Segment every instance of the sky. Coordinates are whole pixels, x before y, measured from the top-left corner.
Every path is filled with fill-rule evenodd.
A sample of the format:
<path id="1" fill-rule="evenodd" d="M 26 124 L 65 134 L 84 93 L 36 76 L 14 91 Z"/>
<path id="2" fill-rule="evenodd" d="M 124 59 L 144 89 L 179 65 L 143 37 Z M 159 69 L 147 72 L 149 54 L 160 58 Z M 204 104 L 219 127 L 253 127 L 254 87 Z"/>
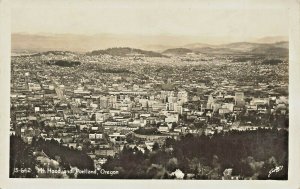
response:
<path id="1" fill-rule="evenodd" d="M 288 36 L 288 18 L 287 1 L 281 0 L 213 0 L 188 0 L 184 1 L 174 0 L 167 0 L 163 1 L 155 0 L 148 1 L 144 0 L 115 0 L 111 1 L 107 0 L 68 0 L 62 1 L 54 0 L 50 1 L 42 0 L 12 0 L 11 25 L 12 33 L 38 34 L 42 35 L 49 34 L 64 34 L 91 35 L 108 34 L 130 36 L 167 36 L 193 39 L 197 42 L 212 43 L 219 43 L 239 41 L 248 41 L 252 39 L 270 36 Z"/>

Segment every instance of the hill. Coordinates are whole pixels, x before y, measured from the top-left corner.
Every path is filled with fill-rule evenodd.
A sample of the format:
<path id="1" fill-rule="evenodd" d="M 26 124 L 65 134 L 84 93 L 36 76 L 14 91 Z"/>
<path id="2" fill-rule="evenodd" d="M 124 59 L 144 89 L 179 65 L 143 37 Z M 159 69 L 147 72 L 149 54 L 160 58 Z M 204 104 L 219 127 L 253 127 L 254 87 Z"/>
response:
<path id="1" fill-rule="evenodd" d="M 123 57 L 128 56 L 137 56 L 154 57 L 167 57 L 157 52 L 151 51 L 147 51 L 139 49 L 132 48 L 126 47 L 119 47 L 117 48 L 110 48 L 103 50 L 96 50 L 88 53 L 86 54 L 90 56 L 103 55 L 119 56 Z"/>
<path id="2" fill-rule="evenodd" d="M 274 43 L 273 46 L 278 47 L 284 48 L 288 49 L 289 47 L 289 42 L 285 41 L 281 41 L 281 42 Z"/>
<path id="3" fill-rule="evenodd" d="M 277 47 L 269 46 L 271 47 L 259 47 L 251 50 L 251 54 L 262 54 L 271 55 L 284 56 L 288 56 L 289 50 L 285 48 Z"/>
<path id="4" fill-rule="evenodd" d="M 215 45 L 214 45 L 203 43 L 191 43 L 193 44 L 188 44 L 181 47 L 191 49 L 204 48 L 208 47 L 213 48 L 217 46 Z"/>
<path id="5" fill-rule="evenodd" d="M 242 52 L 229 48 L 214 48 L 208 47 L 204 47 L 202 48 L 192 49 L 196 52 L 207 54 L 239 54 Z"/>
<path id="6" fill-rule="evenodd" d="M 252 41 L 252 42 L 259 43 L 274 43 L 282 41 L 288 41 L 288 36 L 269 36 L 267 37 L 259 38 Z"/>
<path id="7" fill-rule="evenodd" d="M 43 56 L 41 55 L 48 56 L 74 56 L 78 55 L 74 53 L 69 51 L 45 51 L 47 52 L 42 52 L 33 54 L 30 56 Z"/>
<path id="8" fill-rule="evenodd" d="M 168 49 L 164 51 L 163 50 L 163 54 L 174 55 L 184 55 L 188 53 L 192 53 L 193 51 L 189 49 L 185 48 L 171 48 L 173 49 Z"/>
<path id="9" fill-rule="evenodd" d="M 237 43 L 232 43 L 220 45 L 219 47 L 223 48 L 227 48 L 233 50 L 244 52 L 246 52 L 250 51 L 255 48 L 263 46 L 266 46 L 267 44 L 250 43 L 248 43 L 250 42 L 235 42 Z"/>
<path id="10" fill-rule="evenodd" d="M 183 47 L 190 47 L 189 49 L 192 51 L 201 53 L 210 54 L 245 54 L 260 55 L 264 54 L 267 55 L 288 56 L 288 52 L 289 44 L 287 41 L 280 41 L 282 42 L 270 43 L 259 43 L 241 42 L 231 43 L 218 45 L 200 44 L 196 44 L 186 45 Z"/>

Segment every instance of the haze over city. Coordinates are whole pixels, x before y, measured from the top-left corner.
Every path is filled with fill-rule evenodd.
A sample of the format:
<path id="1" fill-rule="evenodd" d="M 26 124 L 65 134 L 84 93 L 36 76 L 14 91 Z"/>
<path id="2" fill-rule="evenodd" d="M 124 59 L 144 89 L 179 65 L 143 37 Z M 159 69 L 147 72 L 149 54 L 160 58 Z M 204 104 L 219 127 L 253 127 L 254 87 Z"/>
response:
<path id="1" fill-rule="evenodd" d="M 31 46 L 34 49 L 41 49 L 46 46 L 53 49 L 84 51 L 120 46 L 127 46 L 152 50 L 164 50 L 168 48 L 179 47 L 193 43 L 222 44 L 236 42 L 251 42 L 266 43 L 284 41 L 288 41 L 288 13 L 285 5 L 280 1 L 272 1 L 272 7 L 268 4 L 257 1 L 252 2 L 244 1 L 235 1 L 235 4 L 228 3 L 224 4 L 220 0 L 213 4 L 208 2 L 186 1 L 187 2 L 174 1 L 174 3 L 158 3 L 158 1 L 144 3 L 136 1 L 117 2 L 102 1 L 98 2 L 94 1 L 85 2 L 77 1 L 71 1 L 44 3 L 46 1 L 27 1 L 31 3 L 19 1 L 13 1 L 12 15 L 12 43 L 13 49 L 25 49 Z M 66 11 L 68 7 L 72 11 Z"/>

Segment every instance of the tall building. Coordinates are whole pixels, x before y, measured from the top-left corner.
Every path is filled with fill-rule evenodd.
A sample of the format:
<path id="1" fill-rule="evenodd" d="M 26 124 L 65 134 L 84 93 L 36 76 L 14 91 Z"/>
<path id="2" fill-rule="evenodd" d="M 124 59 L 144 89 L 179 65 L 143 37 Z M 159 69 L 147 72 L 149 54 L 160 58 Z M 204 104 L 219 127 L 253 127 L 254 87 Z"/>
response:
<path id="1" fill-rule="evenodd" d="M 209 95 L 207 103 L 207 108 L 210 109 L 211 109 L 214 101 L 214 99 L 212 95 Z"/>
<path id="2" fill-rule="evenodd" d="M 235 104 L 238 105 L 244 105 L 245 101 L 244 100 L 244 93 L 242 92 L 235 92 Z"/>
<path id="3" fill-rule="evenodd" d="M 173 103 L 177 101 L 177 98 L 173 96 L 169 96 L 168 95 L 167 100 L 169 103 Z"/>
<path id="4" fill-rule="evenodd" d="M 100 107 L 101 109 L 105 109 L 108 108 L 108 98 L 105 96 L 101 96 L 100 99 Z"/>
<path id="5" fill-rule="evenodd" d="M 179 91 L 177 95 L 178 97 L 178 101 L 182 101 L 184 103 L 188 102 L 188 93 L 185 91 Z"/>
<path id="6" fill-rule="evenodd" d="M 95 115 L 96 122 L 102 122 L 106 121 L 109 117 L 109 115 L 110 114 L 106 113 L 97 112 Z"/>
<path id="7" fill-rule="evenodd" d="M 114 108 L 115 108 L 117 101 L 117 96 L 113 95 L 110 95 L 109 98 L 109 107 Z"/>

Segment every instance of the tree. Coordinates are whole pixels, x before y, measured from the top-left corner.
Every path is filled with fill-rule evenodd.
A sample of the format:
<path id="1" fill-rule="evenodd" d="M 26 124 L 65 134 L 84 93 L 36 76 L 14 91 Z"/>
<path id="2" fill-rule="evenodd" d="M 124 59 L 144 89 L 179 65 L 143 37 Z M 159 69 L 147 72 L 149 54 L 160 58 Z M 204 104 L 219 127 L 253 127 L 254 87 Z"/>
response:
<path id="1" fill-rule="evenodd" d="M 158 151 L 159 149 L 159 144 L 156 142 L 155 142 L 152 148 L 153 151 Z"/>
<path id="2" fill-rule="evenodd" d="M 176 122 L 172 122 L 172 129 L 173 131 L 175 127 L 176 128 L 178 126 Z"/>
<path id="3" fill-rule="evenodd" d="M 178 168 L 178 162 L 177 158 L 171 158 L 167 163 L 166 167 L 168 171 L 173 172 L 177 169 L 175 168 Z"/>
<path id="4" fill-rule="evenodd" d="M 166 138 L 165 142 L 165 146 L 166 148 L 173 147 L 171 146 L 175 143 L 175 139 L 171 138 Z"/>

